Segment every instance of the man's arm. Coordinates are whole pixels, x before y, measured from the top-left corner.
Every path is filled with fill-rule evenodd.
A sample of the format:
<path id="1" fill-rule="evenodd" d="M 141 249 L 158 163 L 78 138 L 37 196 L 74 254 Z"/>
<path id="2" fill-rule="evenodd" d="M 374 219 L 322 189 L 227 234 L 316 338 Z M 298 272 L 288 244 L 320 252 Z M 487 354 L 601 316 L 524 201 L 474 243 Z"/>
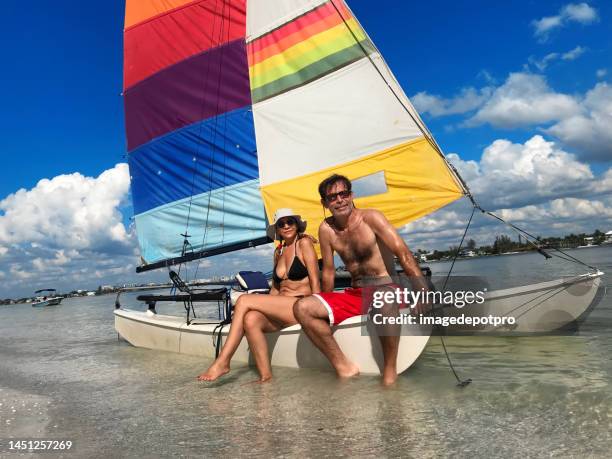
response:
<path id="1" fill-rule="evenodd" d="M 322 259 L 323 264 L 322 267 L 322 285 L 321 292 L 330 292 L 334 290 L 335 272 L 333 254 L 333 250 L 331 244 L 330 230 L 324 221 L 319 228 L 319 237 Z"/>
<path id="2" fill-rule="evenodd" d="M 381 212 L 374 210 L 368 210 L 367 222 L 373 230 L 378 238 L 387 246 L 398 260 L 404 272 L 409 279 L 414 290 L 428 291 L 428 287 L 427 282 L 419 266 L 404 240 L 400 236 L 397 231 L 393 226 Z M 417 312 L 424 312 L 421 307 L 423 305 L 416 305 Z"/>

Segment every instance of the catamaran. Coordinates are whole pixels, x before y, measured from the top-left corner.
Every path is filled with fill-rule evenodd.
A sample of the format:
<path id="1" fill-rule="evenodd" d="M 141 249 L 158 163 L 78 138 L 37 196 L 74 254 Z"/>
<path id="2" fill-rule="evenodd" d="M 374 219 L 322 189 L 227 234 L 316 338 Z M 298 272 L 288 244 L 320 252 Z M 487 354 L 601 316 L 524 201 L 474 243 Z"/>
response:
<path id="1" fill-rule="evenodd" d="M 276 208 L 296 208 L 314 231 L 324 216 L 317 191 L 318 183 L 334 172 L 353 179 L 357 206 L 380 209 L 397 229 L 464 197 L 481 210 L 462 178 L 446 158 L 377 49 L 344 0 L 127 0 L 124 36 L 124 95 L 127 144 L 135 222 L 142 260 L 137 272 L 164 268 L 272 242 L 266 236 L 266 227 Z M 134 346 L 213 357 L 231 325 L 228 288 L 195 292 L 174 275 L 179 294 L 140 296 L 150 307 L 145 313 L 126 309 L 117 304 L 115 326 L 119 334 Z M 507 314 L 519 305 L 526 304 L 530 311 L 570 309 L 572 318 L 584 313 L 594 298 L 602 275 L 595 267 L 585 275 L 488 294 L 489 305 L 502 300 Z M 367 316 L 360 316 L 334 327 L 334 335 L 344 352 L 360 366 L 362 373 L 377 373 L 382 366 L 378 339 L 369 334 Z M 293 367 L 326 367 L 330 366 L 297 325 L 269 335 L 272 365 Z M 400 339 L 398 370 L 403 371 L 416 360 L 428 341 L 431 328 L 407 325 Z M 219 302 L 226 315 L 214 324 L 190 316 L 197 301 Z M 184 302 L 188 318 L 156 314 L 155 304 L 161 301 Z M 249 363 L 249 352 L 244 341 L 233 360 Z"/>

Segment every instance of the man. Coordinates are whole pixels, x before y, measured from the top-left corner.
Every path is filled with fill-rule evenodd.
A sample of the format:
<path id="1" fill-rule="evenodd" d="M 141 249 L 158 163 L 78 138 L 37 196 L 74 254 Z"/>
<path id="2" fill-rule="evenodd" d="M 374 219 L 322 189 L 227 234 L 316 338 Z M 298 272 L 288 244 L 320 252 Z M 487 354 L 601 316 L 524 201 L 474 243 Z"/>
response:
<path id="1" fill-rule="evenodd" d="M 308 336 L 330 361 L 340 378 L 358 376 L 359 368 L 345 356 L 332 336 L 331 327 L 351 317 L 365 313 L 362 287 L 392 285 L 395 272 L 393 256 L 397 257 L 405 273 L 411 280 L 413 288 L 426 290 L 426 282 L 410 250 L 395 229 L 381 212 L 373 209 L 356 209 L 353 203 L 352 185 L 348 178 L 334 174 L 323 181 L 318 188 L 323 206 L 331 212 L 332 216 L 324 220 L 319 227 L 319 238 L 323 263 L 322 272 L 322 293 L 304 298 L 294 304 L 294 314 Z M 397 378 L 396 366 L 399 340 L 399 333 L 392 336 L 383 336 L 379 333 L 384 357 L 383 383 L 390 386 Z M 353 289 L 347 289 L 342 293 L 333 292 L 335 273 L 333 255 L 336 251 L 351 275 Z M 422 305 L 418 305 L 416 311 L 421 313 Z"/>

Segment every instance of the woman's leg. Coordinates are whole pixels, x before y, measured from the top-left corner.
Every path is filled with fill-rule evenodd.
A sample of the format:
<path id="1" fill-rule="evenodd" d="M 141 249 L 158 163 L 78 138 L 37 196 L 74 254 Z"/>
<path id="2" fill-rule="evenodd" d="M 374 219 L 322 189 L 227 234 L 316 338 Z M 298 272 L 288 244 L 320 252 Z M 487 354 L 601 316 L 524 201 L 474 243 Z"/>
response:
<path id="1" fill-rule="evenodd" d="M 276 322 L 273 322 L 260 312 L 252 310 L 247 313 L 244 320 L 244 331 L 249 344 L 250 351 L 254 358 L 260 377 L 259 381 L 264 382 L 269 381 L 272 377 L 272 372 L 268 350 L 267 340 L 264 334 L 280 330 L 282 326 Z"/>
<path id="2" fill-rule="evenodd" d="M 253 294 L 246 294 L 240 296 L 234 308 L 234 313 L 228 336 L 219 356 L 205 372 L 198 376 L 198 380 L 212 381 L 229 372 L 231 359 L 239 345 L 244 335 L 244 318 L 247 312 L 254 310 L 260 312 L 272 321 L 278 322 L 286 326 L 293 325 L 297 322 L 294 316 L 292 307 L 297 298 L 277 295 Z"/>

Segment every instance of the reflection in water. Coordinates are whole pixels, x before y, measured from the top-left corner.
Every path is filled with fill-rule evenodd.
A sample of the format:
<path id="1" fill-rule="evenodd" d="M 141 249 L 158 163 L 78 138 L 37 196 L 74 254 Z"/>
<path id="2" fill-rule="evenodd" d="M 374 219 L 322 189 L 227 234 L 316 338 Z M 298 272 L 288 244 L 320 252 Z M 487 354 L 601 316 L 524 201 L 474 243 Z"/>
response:
<path id="1" fill-rule="evenodd" d="M 275 380 L 269 384 L 250 384 L 257 376 L 254 369 L 237 365 L 229 376 L 212 384 L 198 383 L 195 376 L 211 362 L 195 357 L 137 349 L 117 340 L 112 324 L 113 297 L 68 299 L 59 307 L 38 310 L 20 305 L 0 307 L 0 437 L 25 436 L 74 439 L 79 456 L 264 456 L 447 456 L 607 456 L 612 442 L 612 359 L 612 301 L 605 297 L 578 333 L 565 336 L 525 337 L 448 337 L 446 342 L 460 375 L 474 379 L 473 385 L 457 390 L 437 337 L 433 337 L 419 361 L 401 376 L 395 388 L 382 389 L 377 378 L 367 377 L 340 383 L 331 372 L 275 368 Z M 515 273 L 523 256 L 500 257 L 499 273 Z M 612 259 L 611 248 L 590 250 L 594 265 Z M 494 259 L 459 262 L 476 270 L 478 263 L 485 263 L 489 273 L 495 273 Z M 537 275 L 528 270 L 529 283 Z M 128 295 L 122 301 L 127 304 L 134 299 Z M 608 274 L 603 284 L 611 283 Z"/>

